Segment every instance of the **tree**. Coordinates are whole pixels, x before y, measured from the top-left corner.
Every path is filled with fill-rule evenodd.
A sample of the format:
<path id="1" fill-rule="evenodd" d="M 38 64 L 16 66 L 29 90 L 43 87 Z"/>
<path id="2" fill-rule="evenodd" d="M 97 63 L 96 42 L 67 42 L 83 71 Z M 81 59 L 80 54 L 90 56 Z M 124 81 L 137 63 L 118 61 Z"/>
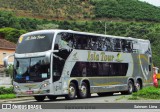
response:
<path id="1" fill-rule="evenodd" d="M 20 36 L 21 35 L 27 32 L 24 30 L 19 30 L 14 28 L 10 28 L 8 27 L 6 28 L 1 28 L 0 30 L 0 34 L 4 35 L 6 40 L 8 40 L 12 42 L 16 43 L 18 39 Z"/>
<path id="2" fill-rule="evenodd" d="M 55 29 L 59 28 L 59 25 L 51 23 L 46 24 L 38 25 L 37 26 L 37 30 L 50 29 Z"/>

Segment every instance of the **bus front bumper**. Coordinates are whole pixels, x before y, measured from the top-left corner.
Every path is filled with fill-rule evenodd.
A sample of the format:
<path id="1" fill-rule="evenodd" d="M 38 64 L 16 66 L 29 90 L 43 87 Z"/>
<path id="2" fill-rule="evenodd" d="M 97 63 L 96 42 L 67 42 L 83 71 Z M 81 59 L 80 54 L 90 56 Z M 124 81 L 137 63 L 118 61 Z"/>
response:
<path id="1" fill-rule="evenodd" d="M 50 91 L 49 89 L 45 90 L 25 90 L 15 91 L 17 96 L 30 96 L 43 95 L 49 95 Z"/>

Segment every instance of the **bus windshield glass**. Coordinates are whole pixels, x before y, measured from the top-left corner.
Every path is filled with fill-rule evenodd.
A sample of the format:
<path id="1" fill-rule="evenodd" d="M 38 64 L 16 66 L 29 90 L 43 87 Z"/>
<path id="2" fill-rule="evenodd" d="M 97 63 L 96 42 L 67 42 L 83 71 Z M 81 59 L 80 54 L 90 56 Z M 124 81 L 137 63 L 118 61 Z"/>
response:
<path id="1" fill-rule="evenodd" d="M 36 58 L 31 58 L 19 59 L 15 59 L 14 70 L 14 74 L 13 78 L 15 82 L 23 83 L 30 82 L 40 82 L 50 78 L 50 72 L 49 74 L 50 68 L 50 64 L 45 62 L 44 59 L 44 57 L 38 57 Z"/>
<path id="2" fill-rule="evenodd" d="M 24 53 L 28 53 L 43 52 L 51 49 L 52 45 L 52 41 L 54 36 L 54 33 L 37 33 L 39 34 L 35 33 L 37 34 L 27 34 L 20 37 L 18 43 L 16 50 L 16 53 L 20 54 Z"/>

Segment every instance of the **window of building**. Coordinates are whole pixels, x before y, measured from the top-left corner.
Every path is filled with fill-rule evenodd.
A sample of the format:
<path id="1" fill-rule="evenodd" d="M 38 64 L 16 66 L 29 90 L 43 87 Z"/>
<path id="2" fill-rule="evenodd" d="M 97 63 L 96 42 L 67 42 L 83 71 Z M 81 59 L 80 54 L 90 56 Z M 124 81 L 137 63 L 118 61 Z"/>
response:
<path id="1" fill-rule="evenodd" d="M 7 53 L 3 53 L 3 57 L 6 57 L 7 55 Z"/>

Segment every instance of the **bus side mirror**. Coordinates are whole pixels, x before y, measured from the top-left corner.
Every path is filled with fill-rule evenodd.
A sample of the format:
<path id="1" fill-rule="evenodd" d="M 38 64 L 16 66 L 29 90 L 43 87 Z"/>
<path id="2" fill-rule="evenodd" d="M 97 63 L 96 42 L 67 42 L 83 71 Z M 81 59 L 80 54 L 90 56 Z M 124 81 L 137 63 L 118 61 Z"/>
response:
<path id="1" fill-rule="evenodd" d="M 47 63 L 51 62 L 50 61 L 50 58 L 53 53 L 58 53 L 60 51 L 58 50 L 52 50 L 50 53 L 50 51 L 46 53 L 45 58 L 46 56 L 45 61 Z"/>
<path id="2" fill-rule="evenodd" d="M 8 59 L 13 56 L 15 55 L 13 54 L 8 56 L 7 56 L 3 59 L 4 67 L 8 68 L 7 67 L 8 65 Z"/>

